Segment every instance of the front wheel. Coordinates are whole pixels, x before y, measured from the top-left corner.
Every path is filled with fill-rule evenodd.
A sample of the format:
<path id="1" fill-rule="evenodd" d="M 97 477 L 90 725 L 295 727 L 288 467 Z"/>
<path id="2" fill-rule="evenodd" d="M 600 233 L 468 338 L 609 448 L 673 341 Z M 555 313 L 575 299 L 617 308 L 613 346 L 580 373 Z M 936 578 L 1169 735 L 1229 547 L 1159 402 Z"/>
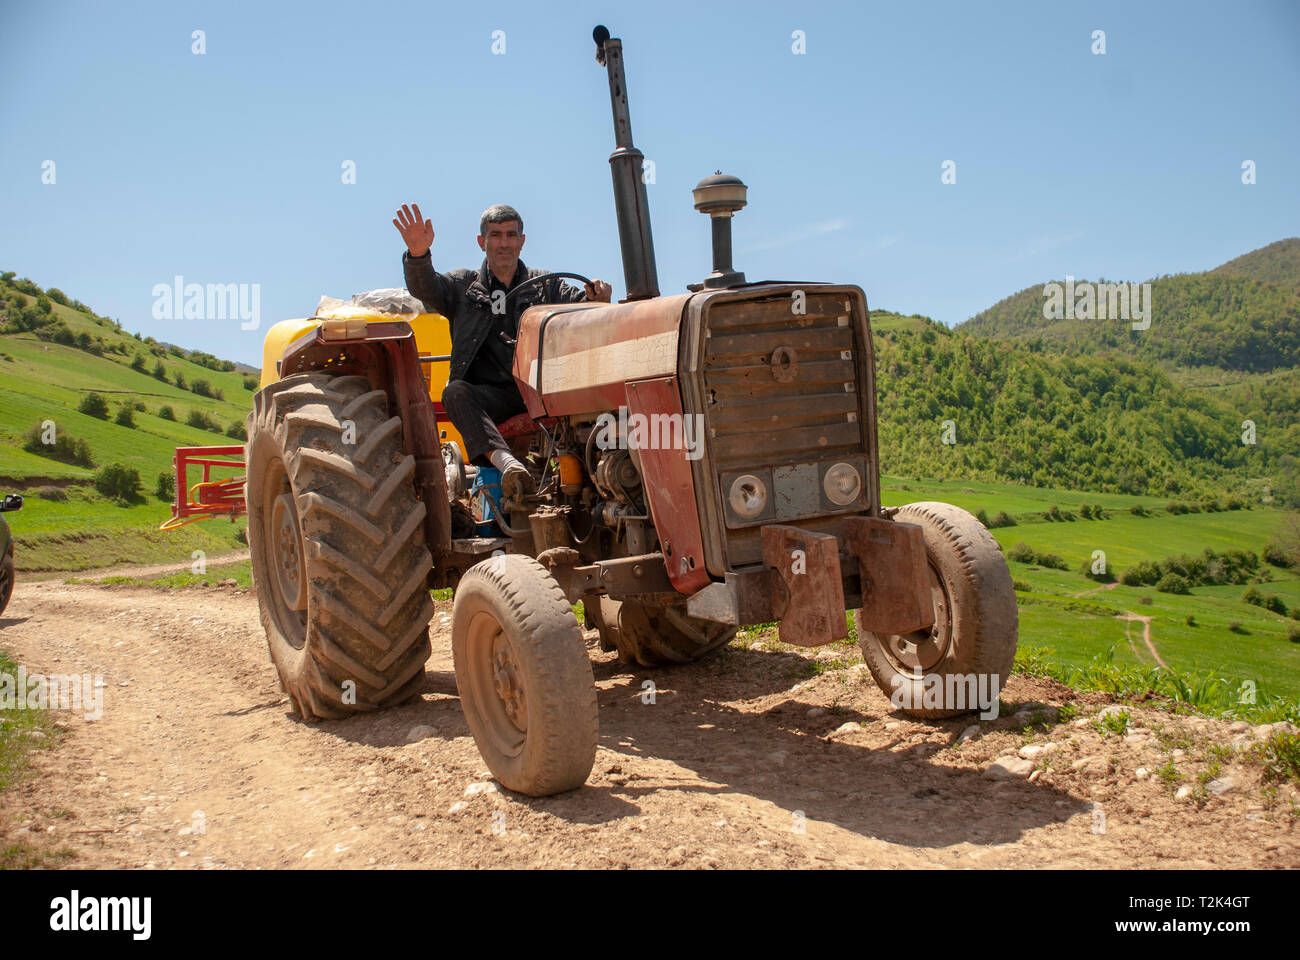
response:
<path id="1" fill-rule="evenodd" d="M 872 676 L 893 704 L 912 716 L 935 719 L 991 708 L 1011 671 L 1018 639 L 1018 612 L 1011 575 L 995 540 L 980 521 L 965 510 L 942 502 L 918 502 L 901 507 L 893 519 L 919 525 L 923 531 L 935 619 L 934 626 L 902 635 L 878 635 L 861 629 L 860 611 L 853 611 L 861 648 Z"/>
<path id="2" fill-rule="evenodd" d="M 585 782 L 594 764 L 598 733 L 597 698 L 594 677 L 578 623 L 562 590 L 545 568 L 532 557 L 508 553 L 482 561 L 465 572 L 456 589 L 452 616 L 452 641 L 456 680 L 466 721 L 487 766 L 497 780 L 510 790 L 533 796 L 545 796 L 577 788 Z"/>

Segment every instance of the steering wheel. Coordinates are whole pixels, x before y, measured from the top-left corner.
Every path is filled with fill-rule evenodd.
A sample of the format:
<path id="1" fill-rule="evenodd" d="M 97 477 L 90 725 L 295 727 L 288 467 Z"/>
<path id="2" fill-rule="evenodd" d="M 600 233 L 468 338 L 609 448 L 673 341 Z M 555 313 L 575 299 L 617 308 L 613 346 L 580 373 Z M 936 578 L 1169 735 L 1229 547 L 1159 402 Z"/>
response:
<path id="1" fill-rule="evenodd" d="M 586 286 L 594 286 L 589 278 L 575 273 L 561 272 L 552 272 L 530 278 L 517 285 L 506 293 L 505 302 L 509 302 L 511 298 L 523 289 L 533 284 L 540 283 L 557 278 L 567 278 L 579 280 Z"/>

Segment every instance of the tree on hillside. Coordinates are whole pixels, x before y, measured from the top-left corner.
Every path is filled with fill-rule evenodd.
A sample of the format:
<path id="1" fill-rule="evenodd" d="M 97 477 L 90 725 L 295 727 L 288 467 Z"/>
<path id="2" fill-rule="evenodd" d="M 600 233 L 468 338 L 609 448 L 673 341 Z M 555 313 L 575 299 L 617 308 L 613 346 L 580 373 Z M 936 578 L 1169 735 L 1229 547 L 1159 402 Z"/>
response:
<path id="1" fill-rule="evenodd" d="M 134 418 L 134 411 L 132 406 L 128 404 L 122 406 L 119 410 L 115 418 L 115 424 L 132 428 L 136 426 Z"/>
<path id="2" fill-rule="evenodd" d="M 157 379 L 165 383 L 169 382 L 165 367 L 161 360 L 157 360 L 154 365 L 152 375 Z M 142 355 L 136 354 L 143 364 L 144 360 Z"/>
<path id="3" fill-rule="evenodd" d="M 131 363 L 131 369 L 141 372 L 146 372 L 146 362 L 143 354 L 136 353 Z"/>
<path id="4" fill-rule="evenodd" d="M 102 395 L 92 391 L 83 398 L 78 407 L 78 412 L 100 419 L 107 419 L 109 410 L 107 402 Z"/>
<path id="5" fill-rule="evenodd" d="M 71 306 L 68 298 L 59 288 L 49 288 L 46 292 L 47 297 L 51 300 L 65 306 Z"/>

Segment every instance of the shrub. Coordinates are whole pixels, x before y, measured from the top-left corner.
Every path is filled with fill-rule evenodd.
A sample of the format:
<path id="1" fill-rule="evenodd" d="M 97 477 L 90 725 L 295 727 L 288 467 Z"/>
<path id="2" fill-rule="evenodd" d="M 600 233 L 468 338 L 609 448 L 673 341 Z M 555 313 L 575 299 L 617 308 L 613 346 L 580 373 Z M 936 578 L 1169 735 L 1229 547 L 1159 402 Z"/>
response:
<path id="1" fill-rule="evenodd" d="M 1179 515 L 1188 513 L 1188 507 L 1186 504 L 1179 502 L 1171 502 L 1166 505 L 1167 512 L 1172 515 Z"/>
<path id="2" fill-rule="evenodd" d="M 1293 643 L 1300 644 L 1300 626 L 1294 625 L 1288 626 L 1287 638 L 1289 642 Z"/>
<path id="3" fill-rule="evenodd" d="M 979 520 L 981 524 L 987 528 L 990 526 L 990 522 L 985 510 L 981 508 L 975 515 L 977 520 Z"/>
<path id="4" fill-rule="evenodd" d="M 130 365 L 131 369 L 141 372 L 146 372 L 146 361 L 144 355 L 140 353 L 136 353 Z"/>
<path id="5" fill-rule="evenodd" d="M 242 380 L 245 389 L 251 392 L 257 392 L 259 388 L 259 379 L 257 376 L 250 374 L 244 374 Z"/>
<path id="6" fill-rule="evenodd" d="M 219 424 L 203 411 L 195 409 L 190 411 L 187 420 L 187 424 L 192 427 L 218 433 L 222 432 Z"/>
<path id="7" fill-rule="evenodd" d="M 103 468 L 95 474 L 93 481 L 96 490 L 103 495 L 123 500 L 131 500 L 137 497 L 141 481 L 138 470 L 116 462 Z"/>
<path id="8" fill-rule="evenodd" d="M 1085 503 L 1079 507 L 1079 514 L 1082 519 L 1093 519 L 1092 508 L 1089 504 Z"/>
<path id="9" fill-rule="evenodd" d="M 65 294 L 58 288 L 49 288 L 46 292 L 47 297 L 51 300 L 65 306 L 70 306 L 69 300 Z"/>
<path id="10" fill-rule="evenodd" d="M 1228 630 L 1236 634 L 1244 635 L 1248 635 L 1249 631 L 1238 621 L 1231 621 L 1228 626 Z"/>
<path id="11" fill-rule="evenodd" d="M 1140 517 L 1145 517 L 1150 515 L 1146 508 L 1138 504 L 1130 506 L 1129 511 L 1132 515 Z"/>
<path id="12" fill-rule="evenodd" d="M 1013 516 L 1001 510 L 993 519 L 990 526 L 994 528 L 1015 526 L 1017 524 Z"/>
<path id="13" fill-rule="evenodd" d="M 78 412 L 100 419 L 107 419 L 109 410 L 108 405 L 103 396 L 92 391 L 83 398 L 78 407 Z"/>
<path id="14" fill-rule="evenodd" d="M 152 374 L 155 378 L 164 383 L 169 382 L 165 367 L 161 360 L 156 360 L 152 372 Z"/>
<path id="15" fill-rule="evenodd" d="M 133 428 L 136 426 L 134 418 L 134 410 L 132 405 L 128 404 L 124 404 L 119 410 L 115 418 L 115 424 Z"/>
<path id="16" fill-rule="evenodd" d="M 1242 499 L 1233 495 L 1227 499 L 1224 504 L 1224 509 L 1231 511 L 1239 510 L 1243 508 L 1244 504 Z"/>
<path id="17" fill-rule="evenodd" d="M 166 472 L 159 472 L 156 483 L 155 496 L 160 500 L 169 502 L 174 500 L 175 484 L 175 479 L 172 473 Z"/>
<path id="18" fill-rule="evenodd" d="M 1153 605 L 1153 598 L 1149 595 L 1142 595 L 1139 599 L 1139 604 L 1146 605 Z"/>
<path id="19" fill-rule="evenodd" d="M 1011 548 L 1007 555 L 1009 559 L 1024 563 L 1033 563 L 1035 559 L 1035 554 L 1032 548 L 1026 542 L 1021 541 Z"/>
<path id="20" fill-rule="evenodd" d="M 1031 590 L 1031 586 L 1027 582 L 1020 580 L 1013 580 L 1013 589 L 1018 592 L 1027 592 Z"/>
<path id="21" fill-rule="evenodd" d="M 1065 559 L 1056 554 L 1046 553 L 1042 553 L 1036 555 L 1036 561 L 1038 565 L 1052 569 L 1067 570 L 1068 564 Z"/>
<path id="22" fill-rule="evenodd" d="M 1148 561 L 1142 561 L 1122 571 L 1119 579 L 1121 583 L 1127 586 L 1151 586 L 1156 584 L 1161 576 L 1161 571 L 1159 566 Z"/>
<path id="23" fill-rule="evenodd" d="M 1262 558 L 1268 563 L 1281 568 L 1289 568 L 1294 562 L 1292 557 L 1279 545 L 1275 542 L 1271 541 L 1263 547 Z"/>
<path id="24" fill-rule="evenodd" d="M 1157 592 L 1176 594 L 1190 594 L 1190 589 L 1189 584 L 1185 578 L 1176 573 L 1168 573 L 1161 578 L 1156 585 Z"/>
<path id="25" fill-rule="evenodd" d="M 1084 561 L 1078 569 L 1078 572 L 1085 577 L 1099 583 L 1110 583 L 1114 582 L 1116 578 L 1112 567 L 1107 563 L 1104 572 L 1100 573 L 1094 572 L 1093 567 L 1093 561 L 1089 559 Z"/>
<path id="26" fill-rule="evenodd" d="M 171 421 L 175 421 L 176 417 L 172 408 L 170 405 L 162 405 L 159 409 L 158 414 L 159 418 Z"/>
<path id="27" fill-rule="evenodd" d="M 38 488 L 36 493 L 39 498 L 49 501 L 62 502 L 68 499 L 67 491 L 64 488 L 52 485 L 46 485 Z"/>
<path id="28" fill-rule="evenodd" d="M 186 389 L 186 380 L 182 371 L 177 369 L 175 373 L 174 381 L 176 386 L 182 389 Z"/>
<path id="29" fill-rule="evenodd" d="M 225 436 L 242 441 L 247 441 L 247 435 L 245 427 L 241 422 L 236 421 L 231 423 L 225 432 Z"/>
<path id="30" fill-rule="evenodd" d="M 1059 521 L 1063 519 L 1063 515 L 1058 505 L 1053 504 L 1045 514 L 1046 518 L 1050 521 Z"/>
<path id="31" fill-rule="evenodd" d="M 94 464 L 88 444 L 84 440 L 74 439 L 65 433 L 56 432 L 53 444 L 47 444 L 43 442 L 44 431 L 41 424 L 36 424 L 24 433 L 23 440 L 23 449 L 28 452 L 65 462 L 88 467 Z"/>
<path id="32" fill-rule="evenodd" d="M 213 398 L 214 394 L 210 385 L 205 379 L 197 379 L 191 383 L 189 389 L 197 395 L 204 397 Z"/>
<path id="33" fill-rule="evenodd" d="M 1192 627 L 1197 627 L 1198 624 L 1194 616 L 1189 614 L 1186 618 L 1185 622 L 1187 626 Z"/>

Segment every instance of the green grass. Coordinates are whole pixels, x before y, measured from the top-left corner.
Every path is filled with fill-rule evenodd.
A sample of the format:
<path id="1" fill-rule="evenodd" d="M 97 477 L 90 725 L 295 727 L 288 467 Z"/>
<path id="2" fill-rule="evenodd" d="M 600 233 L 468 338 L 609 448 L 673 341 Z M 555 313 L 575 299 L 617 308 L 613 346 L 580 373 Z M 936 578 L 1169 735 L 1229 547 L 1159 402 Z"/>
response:
<path id="1" fill-rule="evenodd" d="M 30 750 L 48 748 L 55 740 L 48 711 L 27 709 L 0 709 L 0 791 L 6 790 L 31 769 L 27 758 Z M 0 650 L 0 673 L 16 677 L 17 665 L 5 651 Z"/>
<path id="2" fill-rule="evenodd" d="M 66 582 L 105 585 L 149 586 L 157 589 L 172 590 L 201 587 L 205 585 L 214 586 L 228 579 L 234 579 L 238 587 L 248 589 L 252 586 L 250 561 L 232 563 L 205 566 L 203 574 L 197 574 L 189 570 L 149 577 L 134 577 L 122 575 L 103 577 L 88 576 L 67 578 Z"/>

